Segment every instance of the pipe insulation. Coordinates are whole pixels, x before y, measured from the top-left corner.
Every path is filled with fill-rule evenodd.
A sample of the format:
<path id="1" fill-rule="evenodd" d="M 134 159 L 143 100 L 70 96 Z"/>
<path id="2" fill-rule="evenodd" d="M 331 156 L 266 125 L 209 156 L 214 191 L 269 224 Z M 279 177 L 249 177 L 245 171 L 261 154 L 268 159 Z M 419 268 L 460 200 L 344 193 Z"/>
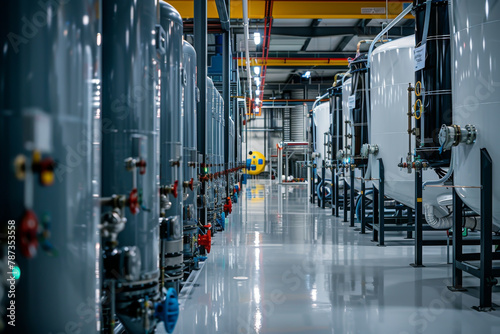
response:
<path id="1" fill-rule="evenodd" d="M 446 216 L 439 218 L 434 214 L 434 206 L 428 204 L 424 204 L 425 219 L 429 225 L 435 229 L 448 229 L 453 227 L 453 217 L 452 212 Z M 480 218 L 470 217 L 466 217 L 462 226 L 468 228 L 472 230 L 479 230 L 481 225 Z"/>
<path id="2" fill-rule="evenodd" d="M 251 101 L 252 99 L 252 78 L 250 66 L 249 45 L 249 31 L 248 8 L 248 0 L 244 0 L 242 1 L 243 5 L 243 23 L 245 43 L 245 48 L 246 68 L 247 76 L 249 91 L 249 97 Z"/>

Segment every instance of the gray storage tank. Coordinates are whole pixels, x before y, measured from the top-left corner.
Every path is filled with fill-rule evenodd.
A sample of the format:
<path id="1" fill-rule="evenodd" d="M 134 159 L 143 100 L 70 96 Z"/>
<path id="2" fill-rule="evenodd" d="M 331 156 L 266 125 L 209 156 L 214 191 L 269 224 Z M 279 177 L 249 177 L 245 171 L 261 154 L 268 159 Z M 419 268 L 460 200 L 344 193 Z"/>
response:
<path id="1" fill-rule="evenodd" d="M 83 333 L 95 333 L 98 329 L 98 310 L 99 286 L 95 276 L 98 272 L 99 242 L 98 237 L 100 178 L 100 87 L 101 83 L 100 30 L 100 0 L 69 1 L 3 1 L 0 16 L 0 113 L 0 147 L 1 203 L 0 216 L 5 233 L 9 227 L 15 237 L 15 247 L 9 248 L 3 243 L 1 252 L 16 251 L 13 261 L 21 272 L 15 287 L 15 327 L 11 327 L 1 321 L 0 328 L 8 327 L 19 333 L 57 333 L 76 328 Z"/>
<path id="2" fill-rule="evenodd" d="M 187 195 L 183 203 L 184 208 L 183 215 L 183 229 L 184 241 L 183 251 L 185 270 L 187 274 L 193 269 L 197 268 L 197 239 L 198 235 L 197 216 L 197 203 L 198 187 L 197 164 L 197 117 L 196 113 L 197 97 L 196 74 L 196 52 L 189 42 L 183 41 L 183 64 L 186 80 L 183 97 L 184 115 L 183 128 L 184 126 L 183 143 L 183 169 L 186 188 L 184 190 Z"/>
<path id="3" fill-rule="evenodd" d="M 127 331 L 133 333 L 148 332 L 154 329 L 156 322 L 153 315 L 151 302 L 160 301 L 159 286 L 159 206 L 158 113 L 155 103 L 157 88 L 159 67 L 155 45 L 156 9 L 155 0 L 110 0 L 103 3 L 103 51 L 102 115 L 103 123 L 102 152 L 103 239 L 104 257 L 104 286 L 106 290 L 104 326 L 111 331 L 114 325 L 113 313 L 117 315 Z"/>
<path id="4" fill-rule="evenodd" d="M 182 163 L 183 117 L 182 95 L 186 80 L 182 67 L 183 51 L 183 42 L 182 38 L 183 28 L 182 18 L 175 8 L 164 2 L 160 2 L 160 23 L 166 33 L 165 44 L 165 55 L 161 61 L 161 119 L 160 152 L 160 184 L 162 188 L 162 204 L 165 199 L 163 195 L 167 197 L 166 201 L 171 203 L 167 209 L 162 208 L 162 215 L 163 219 L 161 225 L 161 261 L 160 265 L 165 273 L 164 281 L 167 287 L 174 287 L 178 292 L 182 273 L 183 260 L 182 256 L 183 246 L 182 236 L 183 206 L 183 172 Z"/>

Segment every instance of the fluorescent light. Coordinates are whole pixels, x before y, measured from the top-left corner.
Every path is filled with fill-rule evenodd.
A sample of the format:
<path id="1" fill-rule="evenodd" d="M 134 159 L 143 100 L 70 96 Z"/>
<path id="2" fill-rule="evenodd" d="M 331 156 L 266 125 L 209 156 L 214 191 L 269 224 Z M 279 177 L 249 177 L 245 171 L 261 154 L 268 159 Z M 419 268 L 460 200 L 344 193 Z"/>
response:
<path id="1" fill-rule="evenodd" d="M 261 81 L 259 77 L 256 77 L 254 78 L 256 86 L 260 86 Z"/>
<path id="2" fill-rule="evenodd" d="M 258 66 L 256 66 L 252 69 L 254 69 L 254 73 L 257 75 L 259 75 L 261 71 L 261 68 Z"/>
<path id="3" fill-rule="evenodd" d="M 257 105 L 260 104 L 260 98 L 257 97 L 255 100 L 255 102 Z"/>
<path id="4" fill-rule="evenodd" d="M 259 32 L 254 32 L 254 41 L 256 45 L 259 45 L 261 42 L 261 36 Z"/>
<path id="5" fill-rule="evenodd" d="M 302 76 L 302 77 L 307 79 L 311 77 L 311 73 L 310 71 L 306 71 Z"/>
<path id="6" fill-rule="evenodd" d="M 261 92 L 258 88 L 255 92 L 256 95 L 260 95 Z"/>

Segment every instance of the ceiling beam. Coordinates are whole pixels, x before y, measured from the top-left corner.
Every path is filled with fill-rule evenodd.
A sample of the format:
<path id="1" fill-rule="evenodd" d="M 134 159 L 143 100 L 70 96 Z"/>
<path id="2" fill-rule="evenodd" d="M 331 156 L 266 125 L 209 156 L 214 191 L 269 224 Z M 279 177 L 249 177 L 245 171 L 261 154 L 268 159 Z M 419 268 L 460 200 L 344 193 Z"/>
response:
<path id="1" fill-rule="evenodd" d="M 336 52 L 340 52 L 344 50 L 344 49 L 351 41 L 354 37 L 355 36 L 345 36 L 339 43 L 335 49 L 334 51 Z M 356 26 L 357 27 L 363 27 L 363 28 L 372 20 L 366 19 L 361 19 L 363 20 L 359 20 Z"/>
<path id="2" fill-rule="evenodd" d="M 403 11 L 405 4 L 413 2 L 404 0 L 390 0 L 387 4 L 389 9 L 386 13 L 386 0 L 347 1 L 303 0 L 298 1 L 292 0 L 274 0 L 274 4 L 273 15 L 274 19 L 379 19 L 386 19 L 386 15 L 389 19 L 393 19 Z M 193 18 L 194 4 L 193 0 L 168 0 L 167 2 L 177 9 L 183 18 Z M 265 8 L 265 0 L 249 0 L 249 19 L 260 19 L 264 18 Z M 242 19 L 242 1 L 231 1 L 230 6 L 231 19 Z M 218 19 L 219 17 L 215 0 L 207 0 L 207 10 L 208 18 Z M 411 14 L 405 18 L 414 18 Z"/>
<path id="3" fill-rule="evenodd" d="M 301 51 L 306 51 L 310 43 L 311 39 L 311 37 L 310 37 L 306 39 L 301 49 Z M 322 20 L 320 19 L 314 19 L 310 25 L 311 28 L 314 28 L 318 26 Z"/>
<path id="4" fill-rule="evenodd" d="M 281 26 L 279 27 L 273 27 L 273 35 L 314 38 L 315 37 L 345 36 L 364 35 L 370 36 L 371 35 L 377 35 L 383 28 L 376 26 L 363 26 L 365 27 L 357 26 L 341 26 L 313 27 Z M 410 26 L 400 26 L 389 29 L 389 35 L 396 36 L 407 36 L 414 33 L 414 27 Z"/>
<path id="5" fill-rule="evenodd" d="M 323 58 L 292 58 L 288 57 L 278 58 L 271 58 L 263 59 L 259 57 L 255 58 L 250 58 L 250 66 L 261 66 L 287 68 L 298 68 L 319 67 L 326 68 L 347 67 L 348 63 L 347 58 L 339 58 L 335 57 Z M 243 67 L 246 61 L 244 58 L 238 57 L 238 66 Z"/>

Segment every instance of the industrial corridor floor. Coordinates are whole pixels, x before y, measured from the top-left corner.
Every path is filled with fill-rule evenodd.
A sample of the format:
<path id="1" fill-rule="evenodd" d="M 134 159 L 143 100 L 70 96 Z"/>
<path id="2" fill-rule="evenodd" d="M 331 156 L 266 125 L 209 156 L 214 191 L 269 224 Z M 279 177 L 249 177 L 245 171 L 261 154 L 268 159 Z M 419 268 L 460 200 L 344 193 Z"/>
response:
<path id="1" fill-rule="evenodd" d="M 450 283 L 451 266 L 447 264 L 447 247 L 424 247 L 424 268 L 415 268 L 408 266 L 413 260 L 413 247 L 409 245 L 392 245 L 389 237 L 388 247 L 379 247 L 371 241 L 371 234 L 362 235 L 339 218 L 332 217 L 329 209 L 323 210 L 309 203 L 306 185 L 273 185 L 268 181 L 253 180 L 244 188 L 241 197 L 229 219 L 225 231 L 214 235 L 212 250 L 203 268 L 197 272 L 196 282 L 181 292 L 181 313 L 174 333 L 222 333 L 226 334 L 253 333 L 489 333 L 500 334 L 500 307 L 490 313 L 480 313 L 470 308 L 478 304 L 478 280 L 465 274 L 464 285 L 471 288 L 466 292 L 451 292 L 445 287 Z M 493 294 L 494 303 L 500 306 L 500 291 Z M 393 234 L 400 241 L 403 235 Z"/>

